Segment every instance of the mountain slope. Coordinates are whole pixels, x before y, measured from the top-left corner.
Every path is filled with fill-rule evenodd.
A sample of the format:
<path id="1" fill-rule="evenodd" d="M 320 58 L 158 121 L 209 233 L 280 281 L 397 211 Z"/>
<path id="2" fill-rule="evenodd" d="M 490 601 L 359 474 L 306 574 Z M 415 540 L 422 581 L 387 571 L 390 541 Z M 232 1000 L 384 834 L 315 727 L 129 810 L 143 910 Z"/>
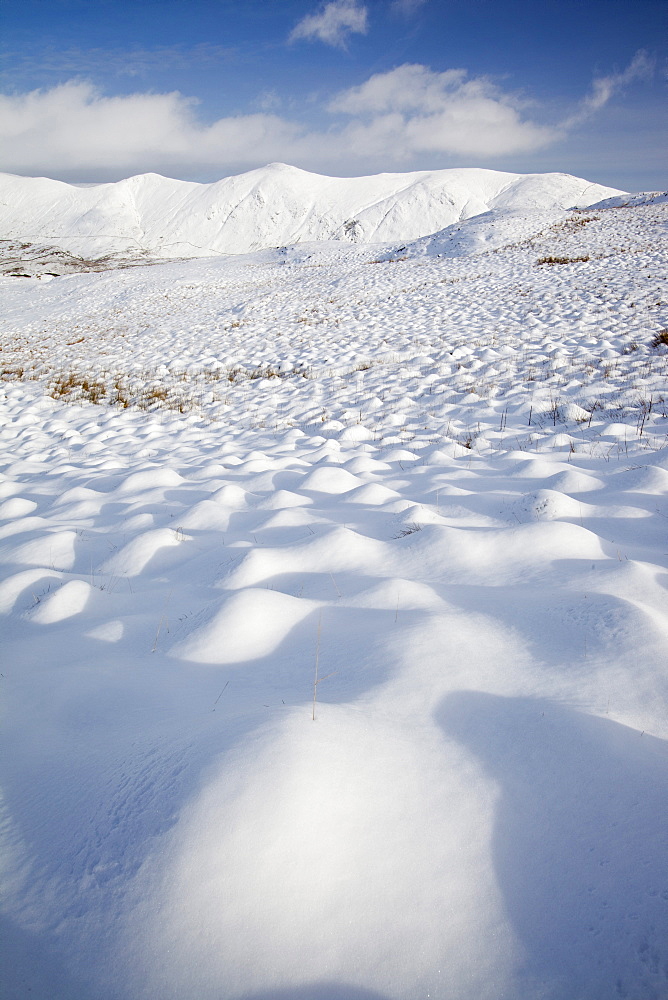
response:
<path id="1" fill-rule="evenodd" d="M 282 164 L 274 164 L 207 185 L 181 181 L 147 173 L 115 183 L 79 187 L 48 179 L 0 175 L 0 216 L 3 238 L 56 245 L 90 255 L 108 252 L 146 251 L 159 256 L 205 256 L 218 253 L 242 253 L 266 247 L 318 240 L 347 240 L 353 242 L 386 242 L 414 240 L 492 209 L 522 211 L 586 206 L 621 192 L 565 174 L 515 174 L 475 168 L 429 171 L 350 178 L 325 177 Z"/>

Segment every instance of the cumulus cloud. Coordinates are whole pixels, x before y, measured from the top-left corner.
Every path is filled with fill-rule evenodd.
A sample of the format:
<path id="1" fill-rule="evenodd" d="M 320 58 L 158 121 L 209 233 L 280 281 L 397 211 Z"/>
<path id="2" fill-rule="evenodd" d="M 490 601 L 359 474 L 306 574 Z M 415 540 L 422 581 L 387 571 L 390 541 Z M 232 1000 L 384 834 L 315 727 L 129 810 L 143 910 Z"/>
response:
<path id="1" fill-rule="evenodd" d="M 347 131 L 357 150 L 378 154 L 382 148 L 392 148 L 412 154 L 425 152 L 487 157 L 537 150 L 555 140 L 559 133 L 551 127 L 538 125 L 523 118 L 521 102 L 484 77 L 469 78 L 465 69 L 453 69 L 439 73 L 421 65 L 406 64 L 388 72 L 374 75 L 362 85 L 342 92 L 329 105 L 329 111 L 354 116 L 357 120 Z"/>
<path id="2" fill-rule="evenodd" d="M 528 154 L 551 145 L 606 104 L 624 85 L 651 71 L 649 61 L 640 53 L 623 73 L 598 79 L 571 118 L 551 126 L 530 119 L 527 104 L 486 77 L 470 77 L 464 68 L 437 72 L 423 65 L 405 64 L 338 93 L 323 111 L 323 126 L 317 131 L 277 113 L 279 102 L 274 94 L 259 95 L 256 113 L 225 117 L 207 124 L 198 115 L 198 102 L 177 92 L 162 94 L 145 93 L 108 97 L 89 83 L 80 80 L 29 93 L 0 96 L 0 169 L 84 181 L 115 179 L 134 173 L 153 171 L 184 177 L 213 178 L 280 160 L 309 169 L 334 173 L 357 173 L 486 162 L 509 155 Z"/>
<path id="3" fill-rule="evenodd" d="M 273 114 L 261 113 L 224 118 L 209 125 L 202 124 L 196 117 L 197 102 L 178 93 L 105 97 L 90 83 L 74 81 L 47 90 L 12 96 L 0 95 L 0 142 L 4 151 L 2 159 L 3 169 L 23 173 L 42 172 L 59 175 L 77 171 L 82 178 L 145 170 L 189 171 L 195 169 L 219 168 L 222 175 L 229 168 L 274 159 L 288 150 L 300 132 L 300 127 Z"/>
<path id="4" fill-rule="evenodd" d="M 579 109 L 562 123 L 564 128 L 571 128 L 585 121 L 607 104 L 617 92 L 621 91 L 625 86 L 639 79 L 650 79 L 654 72 L 654 62 L 644 50 L 639 50 L 625 70 L 619 73 L 601 77 L 594 79 L 591 91 L 580 103 Z"/>
<path id="5" fill-rule="evenodd" d="M 306 16 L 296 25 L 291 34 L 289 40 L 294 41 L 302 39 L 309 40 L 316 39 L 335 47 L 345 48 L 348 36 L 353 33 L 365 34 L 367 30 L 367 7 L 358 5 L 357 0 L 332 0 L 316 13 Z"/>

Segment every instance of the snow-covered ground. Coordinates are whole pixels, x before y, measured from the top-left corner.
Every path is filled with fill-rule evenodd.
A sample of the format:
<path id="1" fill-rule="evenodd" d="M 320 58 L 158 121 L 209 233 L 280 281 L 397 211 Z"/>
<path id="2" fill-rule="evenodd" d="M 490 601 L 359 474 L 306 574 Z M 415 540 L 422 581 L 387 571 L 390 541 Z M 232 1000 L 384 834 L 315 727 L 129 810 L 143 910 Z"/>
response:
<path id="1" fill-rule="evenodd" d="M 665 199 L 577 211 L 543 205 L 530 214 L 496 210 L 410 244 L 311 243 L 236 257 L 209 258 L 43 280 L 2 278 L 0 612 L 3 635 L 3 924 L 5 997 L 50 1000 L 659 1000 L 668 996 L 668 545 L 668 375 Z"/>

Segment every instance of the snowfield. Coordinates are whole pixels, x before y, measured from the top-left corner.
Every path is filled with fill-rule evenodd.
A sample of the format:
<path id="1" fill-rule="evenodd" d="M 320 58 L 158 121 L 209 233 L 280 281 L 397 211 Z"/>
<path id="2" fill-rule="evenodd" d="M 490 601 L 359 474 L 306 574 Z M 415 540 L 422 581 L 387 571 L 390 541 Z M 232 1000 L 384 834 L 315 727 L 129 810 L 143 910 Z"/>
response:
<path id="1" fill-rule="evenodd" d="M 26 278 L 1 277 L 0 618 L 3 633 L 2 878 L 3 997 L 42 1000 L 663 1000 L 668 994 L 668 502 L 668 307 L 665 197 L 616 197 L 606 188 L 577 210 L 553 197 L 554 174 L 521 203 L 491 203 L 489 176 L 481 208 L 426 229 L 401 230 L 401 197 L 389 237 L 375 216 L 362 233 L 325 233 L 305 221 L 276 249 L 261 231 L 259 252 L 174 261 L 128 259 L 120 230 L 103 273 L 58 273 L 55 238 Z M 138 181 L 80 190 L 93 203 Z M 163 213 L 184 199 L 163 177 Z M 390 198 L 384 174 L 374 196 Z"/>

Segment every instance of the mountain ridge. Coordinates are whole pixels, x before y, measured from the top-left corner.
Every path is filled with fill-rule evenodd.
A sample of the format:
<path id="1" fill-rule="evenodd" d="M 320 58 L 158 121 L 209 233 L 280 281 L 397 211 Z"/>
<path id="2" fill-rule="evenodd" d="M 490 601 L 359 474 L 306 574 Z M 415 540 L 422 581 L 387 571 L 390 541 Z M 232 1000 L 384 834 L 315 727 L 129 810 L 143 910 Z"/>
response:
<path id="1" fill-rule="evenodd" d="M 140 174 L 112 183 L 78 186 L 50 179 L 0 174 L 0 218 L 4 238 L 40 241 L 87 253 L 143 251 L 157 257 L 189 257 L 248 252 L 269 247 L 326 239 L 373 244 L 416 240 L 491 210 L 526 211 L 581 207 L 625 193 L 564 173 L 525 174 L 470 168 L 380 174 L 351 178 L 327 177 L 279 162 L 207 184 L 173 179 L 154 173 Z"/>

